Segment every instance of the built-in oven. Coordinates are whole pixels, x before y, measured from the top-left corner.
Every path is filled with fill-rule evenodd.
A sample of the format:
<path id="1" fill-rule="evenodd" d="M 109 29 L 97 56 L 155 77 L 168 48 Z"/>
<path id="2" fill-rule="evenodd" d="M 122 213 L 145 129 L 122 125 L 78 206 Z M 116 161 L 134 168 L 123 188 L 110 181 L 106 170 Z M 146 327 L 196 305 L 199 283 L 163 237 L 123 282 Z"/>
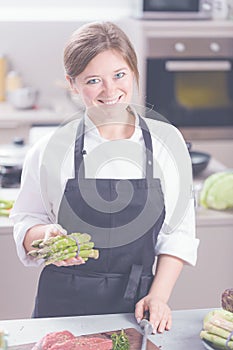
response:
<path id="1" fill-rule="evenodd" d="M 146 76 L 146 102 L 153 105 L 155 110 L 162 114 L 173 124 L 179 128 L 201 128 L 205 127 L 233 129 L 233 37 L 216 38 L 200 37 L 194 37 L 190 38 L 185 36 L 177 38 L 148 38 L 148 44 Z"/>

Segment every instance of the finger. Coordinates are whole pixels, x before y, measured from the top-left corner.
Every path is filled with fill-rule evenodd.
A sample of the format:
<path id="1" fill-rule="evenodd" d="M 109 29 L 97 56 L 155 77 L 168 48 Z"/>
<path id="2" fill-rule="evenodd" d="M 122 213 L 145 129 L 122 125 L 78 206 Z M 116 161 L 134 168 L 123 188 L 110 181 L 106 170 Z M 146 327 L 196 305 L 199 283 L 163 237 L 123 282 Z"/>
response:
<path id="1" fill-rule="evenodd" d="M 70 258 L 63 261 L 68 265 L 77 265 L 84 264 L 85 262 L 82 258 L 78 257 L 77 258 L 73 257 L 75 258 Z"/>
<path id="2" fill-rule="evenodd" d="M 59 224 L 55 224 L 56 227 L 61 234 L 66 235 L 67 235 L 67 231 L 60 225 Z"/>
<path id="3" fill-rule="evenodd" d="M 73 257 L 74 258 L 65 259 L 67 260 L 58 261 L 54 263 L 57 266 L 67 266 L 80 265 L 85 263 L 85 262 L 82 258 L 78 257 L 77 258 Z"/>
<path id="4" fill-rule="evenodd" d="M 54 224 L 52 224 L 48 226 L 45 231 L 44 240 L 47 240 L 49 237 L 64 234 L 64 235 L 67 234 L 67 231 L 63 229 L 60 225 Z"/>
<path id="5" fill-rule="evenodd" d="M 136 304 L 135 311 L 135 317 L 138 323 L 142 320 L 144 313 L 144 303 L 140 301 Z"/>
<path id="6" fill-rule="evenodd" d="M 167 317 L 164 317 L 160 322 L 158 326 L 158 329 L 157 329 L 159 333 L 163 333 L 165 329 L 167 322 Z"/>
<path id="7" fill-rule="evenodd" d="M 166 328 L 166 330 L 170 330 L 172 325 L 172 316 L 173 315 L 169 314 L 168 319 L 166 326 L 165 330 Z"/>
<path id="8" fill-rule="evenodd" d="M 150 318 L 149 320 L 153 327 L 153 333 L 155 334 L 158 330 L 158 328 L 163 317 L 163 311 L 158 308 L 151 308 L 150 311 Z"/>

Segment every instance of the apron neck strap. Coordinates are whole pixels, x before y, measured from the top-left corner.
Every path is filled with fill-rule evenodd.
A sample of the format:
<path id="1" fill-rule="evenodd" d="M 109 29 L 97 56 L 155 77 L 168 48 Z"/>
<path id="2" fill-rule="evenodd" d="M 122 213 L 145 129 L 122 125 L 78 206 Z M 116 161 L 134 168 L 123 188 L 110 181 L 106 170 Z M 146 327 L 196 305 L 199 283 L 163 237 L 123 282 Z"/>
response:
<path id="1" fill-rule="evenodd" d="M 152 179 L 153 177 L 153 148 L 151 135 L 147 125 L 145 121 L 139 116 L 139 126 L 141 127 L 143 138 L 145 143 L 146 151 L 146 178 L 148 179 Z"/>
<path id="2" fill-rule="evenodd" d="M 74 161 L 75 169 L 75 178 L 79 177 L 84 178 L 85 176 L 84 164 L 83 159 L 83 155 L 85 154 L 85 150 L 83 149 L 84 145 L 84 135 L 85 131 L 84 118 L 82 118 L 78 126 L 75 143 Z M 143 138 L 145 143 L 146 151 L 146 178 L 153 178 L 153 149 L 151 135 L 149 131 L 148 127 L 145 121 L 139 116 L 139 125 L 142 131 Z"/>
<path id="3" fill-rule="evenodd" d="M 82 118 L 78 126 L 76 136 L 75 145 L 74 160 L 75 174 L 75 178 L 78 179 L 79 177 L 84 178 L 85 176 L 84 166 L 83 155 L 85 151 L 83 148 L 84 146 L 84 134 L 85 130 L 84 125 L 84 119 Z"/>

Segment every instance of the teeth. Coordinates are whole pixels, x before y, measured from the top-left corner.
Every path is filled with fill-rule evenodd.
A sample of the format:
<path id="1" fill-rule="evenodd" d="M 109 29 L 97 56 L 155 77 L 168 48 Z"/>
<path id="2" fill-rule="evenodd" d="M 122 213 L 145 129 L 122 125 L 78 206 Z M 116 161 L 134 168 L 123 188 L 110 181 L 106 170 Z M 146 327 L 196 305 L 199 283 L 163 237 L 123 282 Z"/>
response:
<path id="1" fill-rule="evenodd" d="M 108 105 L 112 105 L 116 103 L 117 103 L 119 98 L 118 97 L 113 100 L 102 100 L 103 103 Z"/>

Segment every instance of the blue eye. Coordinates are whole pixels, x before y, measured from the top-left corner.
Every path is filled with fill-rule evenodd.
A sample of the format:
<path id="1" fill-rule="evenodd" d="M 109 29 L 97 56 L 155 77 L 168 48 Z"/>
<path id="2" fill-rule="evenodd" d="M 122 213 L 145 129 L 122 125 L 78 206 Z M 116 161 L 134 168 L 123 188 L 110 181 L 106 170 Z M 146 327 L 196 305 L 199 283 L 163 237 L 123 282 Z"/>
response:
<path id="1" fill-rule="evenodd" d="M 88 79 L 87 84 L 96 84 L 100 82 L 100 79 L 96 78 L 94 78 L 89 80 Z"/>
<path id="2" fill-rule="evenodd" d="M 120 72 L 116 74 L 115 73 L 115 77 L 118 79 L 124 78 L 123 77 L 127 74 L 124 72 Z"/>

